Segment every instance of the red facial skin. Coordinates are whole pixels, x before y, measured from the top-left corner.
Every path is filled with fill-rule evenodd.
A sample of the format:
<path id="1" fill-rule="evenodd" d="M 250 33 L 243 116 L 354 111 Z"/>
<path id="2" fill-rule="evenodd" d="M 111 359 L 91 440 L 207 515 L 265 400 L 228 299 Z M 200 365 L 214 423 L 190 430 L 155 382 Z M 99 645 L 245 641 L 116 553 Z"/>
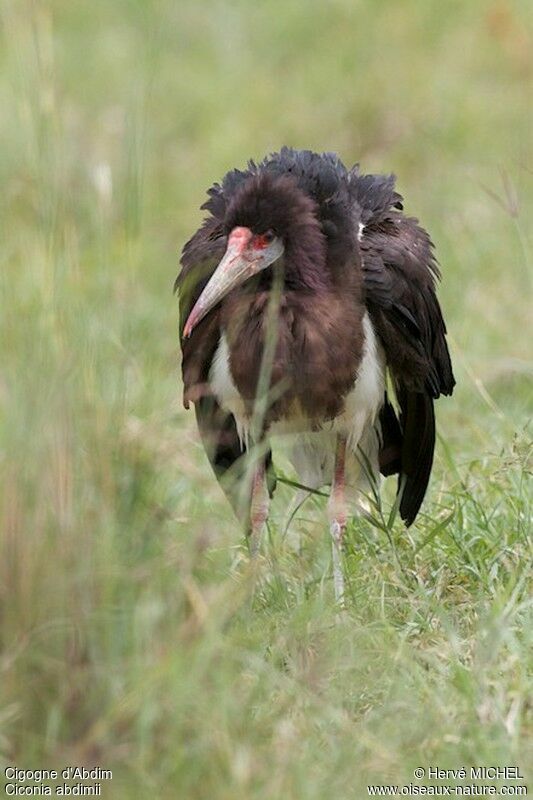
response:
<path id="1" fill-rule="evenodd" d="M 270 244 L 272 240 L 265 234 L 261 235 L 257 235 L 253 236 L 252 241 L 252 245 L 253 249 L 258 250 L 262 250 L 266 248 Z"/>
<path id="2" fill-rule="evenodd" d="M 231 232 L 228 238 L 228 247 L 234 247 L 237 255 L 241 255 L 252 239 L 252 233 L 247 227 L 235 227 Z"/>
<path id="3" fill-rule="evenodd" d="M 224 258 L 215 272 L 215 277 L 218 273 L 220 279 L 227 281 L 232 272 L 235 265 L 246 263 L 253 269 L 254 263 L 262 256 L 258 255 L 272 243 L 273 237 L 270 231 L 264 234 L 254 235 L 248 227 L 238 226 L 229 233 L 226 253 Z M 205 294 L 200 297 L 190 314 L 183 331 L 184 338 L 188 338 L 199 320 L 205 315 L 210 304 L 206 299 Z M 206 290 L 209 294 L 209 283 Z"/>
<path id="4" fill-rule="evenodd" d="M 251 250 L 263 250 L 267 248 L 273 239 L 267 234 L 253 234 L 247 227 L 236 227 L 231 232 L 228 238 L 228 246 L 234 246 L 240 255 L 244 255 L 244 251 L 250 244 Z"/>

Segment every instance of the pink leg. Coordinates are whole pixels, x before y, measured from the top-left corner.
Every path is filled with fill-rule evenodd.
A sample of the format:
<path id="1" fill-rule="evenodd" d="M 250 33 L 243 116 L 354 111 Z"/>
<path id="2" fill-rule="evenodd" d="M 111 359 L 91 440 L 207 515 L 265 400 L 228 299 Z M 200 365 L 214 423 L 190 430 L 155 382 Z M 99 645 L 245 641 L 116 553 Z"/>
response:
<path id="1" fill-rule="evenodd" d="M 269 505 L 269 495 L 267 485 L 264 460 L 261 460 L 256 466 L 253 473 L 252 480 L 251 502 L 250 509 L 250 552 L 252 559 L 258 555 L 260 549 L 263 532 L 268 515 Z"/>
<path id="2" fill-rule="evenodd" d="M 335 597 L 339 605 L 344 606 L 344 581 L 341 558 L 343 542 L 347 518 L 347 511 L 345 493 L 345 474 L 346 440 L 344 436 L 338 436 L 337 441 L 333 479 L 330 497 L 328 505 L 328 512 L 332 542 L 333 572 Z"/>

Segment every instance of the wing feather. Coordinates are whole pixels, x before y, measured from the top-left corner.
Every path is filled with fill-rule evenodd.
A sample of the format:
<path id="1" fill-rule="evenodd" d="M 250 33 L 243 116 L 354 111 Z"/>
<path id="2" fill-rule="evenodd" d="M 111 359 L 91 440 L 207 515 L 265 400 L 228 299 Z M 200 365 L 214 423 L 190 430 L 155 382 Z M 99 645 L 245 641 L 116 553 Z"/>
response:
<path id="1" fill-rule="evenodd" d="M 187 409 L 193 401 L 199 430 L 208 459 L 237 516 L 249 526 L 249 499 L 243 504 L 240 487 L 244 478 L 244 458 L 246 450 L 239 437 L 234 417 L 220 406 L 210 389 L 209 374 L 212 362 L 220 340 L 221 332 L 218 308 L 214 308 L 195 328 L 189 338 L 183 338 L 183 328 L 192 308 L 225 252 L 227 239 L 220 221 L 212 216 L 205 220 L 198 230 L 183 248 L 181 259 L 181 270 L 174 284 L 174 290 L 179 292 L 180 332 L 182 355 L 183 401 Z M 223 209 L 224 201 L 221 188 L 216 185 L 209 191 L 210 199 L 206 205 L 213 204 L 211 211 Z M 275 485 L 271 454 L 269 450 L 265 455 L 269 492 L 273 493 Z"/>
<path id="2" fill-rule="evenodd" d="M 376 176 L 352 177 L 356 197 L 361 206 L 361 219 L 366 222 L 360 245 L 367 305 L 376 331 L 383 345 L 399 408 L 398 427 L 393 424 L 391 414 L 395 414 L 389 403 L 382 418 L 383 452 L 390 455 L 382 459 L 383 474 L 399 473 L 398 489 L 403 491 L 400 507 L 400 514 L 408 526 L 414 521 L 424 497 L 432 468 L 435 440 L 435 420 L 433 403 L 441 394 L 451 395 L 455 382 L 446 337 L 446 328 L 436 294 L 436 283 L 440 276 L 429 235 L 414 218 L 406 217 L 401 211 L 401 197 L 395 192 L 393 179 L 380 179 Z"/>

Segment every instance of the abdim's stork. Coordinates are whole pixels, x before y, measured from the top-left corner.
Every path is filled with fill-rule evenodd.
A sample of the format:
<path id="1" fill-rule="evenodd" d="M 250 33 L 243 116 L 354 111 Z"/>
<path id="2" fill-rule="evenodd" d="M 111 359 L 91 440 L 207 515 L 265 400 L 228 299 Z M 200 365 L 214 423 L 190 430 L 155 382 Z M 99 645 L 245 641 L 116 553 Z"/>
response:
<path id="1" fill-rule="evenodd" d="M 303 484 L 314 488 L 332 484 L 328 507 L 333 545 L 334 582 L 337 598 L 342 598 L 343 587 L 340 555 L 349 499 L 373 486 L 379 475 L 399 474 L 400 515 L 408 526 L 414 521 L 426 491 L 432 465 L 435 437 L 434 399 L 451 394 L 455 383 L 445 336 L 446 330 L 434 288 L 439 274 L 428 235 L 415 220 L 402 214 L 402 198 L 395 192 L 393 176 L 362 175 L 357 166 L 348 171 L 337 156 L 283 148 L 258 164 L 250 161 L 246 170 L 232 170 L 208 191 L 209 198 L 202 207 L 210 214 L 183 249 L 179 286 L 185 407 L 194 402 L 200 432 L 217 477 L 234 476 L 233 490 L 222 480 L 235 508 L 244 512 L 253 552 L 257 552 L 273 486 L 269 443 L 276 435 L 291 434 L 291 458 Z M 398 413 L 387 397 L 387 372 L 394 391 Z M 242 470 L 242 457 L 247 451 L 250 468 Z"/>

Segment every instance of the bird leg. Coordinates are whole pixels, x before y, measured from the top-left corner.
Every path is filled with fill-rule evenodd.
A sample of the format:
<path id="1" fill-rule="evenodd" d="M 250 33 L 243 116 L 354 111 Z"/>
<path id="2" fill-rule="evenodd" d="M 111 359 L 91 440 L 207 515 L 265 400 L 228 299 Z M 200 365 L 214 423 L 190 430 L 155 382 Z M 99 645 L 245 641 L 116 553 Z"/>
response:
<path id="1" fill-rule="evenodd" d="M 346 438 L 339 435 L 337 439 L 332 487 L 328 505 L 328 513 L 330 525 L 330 532 L 332 539 L 332 552 L 334 587 L 336 601 L 344 607 L 344 580 L 341 560 L 343 541 L 347 518 L 347 510 L 345 492 L 345 470 L 346 448 Z"/>
<path id="2" fill-rule="evenodd" d="M 265 464 L 264 458 L 261 458 L 253 469 L 251 491 L 250 515 L 249 544 L 250 554 L 252 558 L 257 557 L 260 549 L 262 537 L 269 510 L 269 495 L 266 477 Z"/>

